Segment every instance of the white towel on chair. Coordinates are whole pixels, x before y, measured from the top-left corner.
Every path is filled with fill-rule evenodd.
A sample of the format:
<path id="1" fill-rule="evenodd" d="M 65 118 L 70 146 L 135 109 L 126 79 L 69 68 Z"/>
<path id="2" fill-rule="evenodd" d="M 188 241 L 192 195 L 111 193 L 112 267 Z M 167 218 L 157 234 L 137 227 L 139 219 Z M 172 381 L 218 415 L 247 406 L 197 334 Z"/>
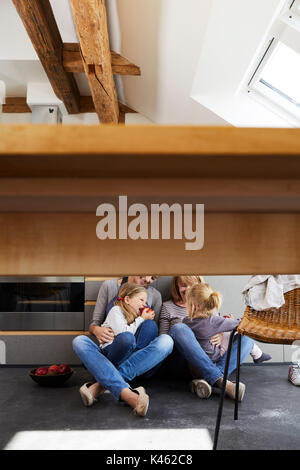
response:
<path id="1" fill-rule="evenodd" d="M 300 287 L 300 275 L 255 275 L 250 278 L 242 293 L 245 304 L 259 311 L 271 308 L 280 308 L 284 303 L 284 293 Z"/>

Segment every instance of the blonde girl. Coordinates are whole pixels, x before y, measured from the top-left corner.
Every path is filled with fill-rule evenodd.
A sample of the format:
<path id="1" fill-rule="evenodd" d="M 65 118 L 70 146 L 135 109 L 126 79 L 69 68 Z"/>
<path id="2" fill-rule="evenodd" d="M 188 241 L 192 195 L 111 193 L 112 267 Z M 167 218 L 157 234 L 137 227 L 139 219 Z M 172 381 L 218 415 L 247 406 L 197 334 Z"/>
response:
<path id="1" fill-rule="evenodd" d="M 146 307 L 147 291 L 143 286 L 132 283 L 125 283 L 120 290 L 114 306 L 109 312 L 103 326 L 110 327 L 114 334 L 114 341 L 102 342 L 98 346 L 90 338 L 79 336 L 73 340 L 73 349 L 97 381 L 94 383 L 85 383 L 80 389 L 80 395 L 85 406 L 91 406 L 96 402 L 98 397 L 108 389 L 113 395 L 116 400 L 122 400 L 126 402 L 133 408 L 135 413 L 141 416 L 145 416 L 147 412 L 149 403 L 149 397 L 143 387 L 131 389 L 128 382 L 154 368 L 159 364 L 173 351 L 173 340 L 165 334 L 158 338 L 158 329 L 156 324 L 153 320 L 155 314 L 153 310 Z"/>
<path id="2" fill-rule="evenodd" d="M 222 299 L 220 293 L 215 291 L 207 284 L 203 283 L 204 284 L 192 286 L 187 293 L 187 307 L 188 317 L 182 321 L 193 331 L 195 337 L 202 349 L 216 366 L 224 365 L 226 353 L 226 349 L 212 344 L 209 338 L 217 333 L 230 332 L 238 326 L 240 320 L 234 320 L 233 317 L 229 318 L 220 317 L 217 313 L 221 306 Z M 227 395 L 234 399 L 235 395 L 235 384 L 227 380 L 226 389 Z M 203 387 L 207 388 L 207 382 L 202 380 L 198 381 L 196 379 L 192 385 L 194 387 Z M 242 401 L 245 391 L 245 385 L 240 382 L 239 396 L 239 400 Z M 257 354 L 258 346 L 251 340 L 252 348 L 248 353 Z M 216 386 L 221 387 L 223 382 L 222 377 L 216 381 Z M 247 340 L 249 339 L 244 337 Z"/>
<path id="3" fill-rule="evenodd" d="M 151 309 L 146 307 L 147 295 L 147 289 L 139 285 L 132 283 L 125 283 L 121 288 L 114 307 L 110 310 L 102 327 L 111 328 L 115 336 L 115 337 L 121 333 L 126 332 L 136 333 L 139 326 L 146 320 L 153 320 L 155 315 L 154 311 Z M 101 348 L 105 348 L 114 342 L 111 340 L 110 342 L 100 343 Z"/>
<path id="4" fill-rule="evenodd" d="M 204 278 L 199 275 L 179 275 L 173 277 L 172 281 L 171 290 L 171 296 L 174 303 L 178 305 L 185 305 L 186 296 L 186 292 L 188 288 L 196 284 L 200 284 L 204 283 Z"/>

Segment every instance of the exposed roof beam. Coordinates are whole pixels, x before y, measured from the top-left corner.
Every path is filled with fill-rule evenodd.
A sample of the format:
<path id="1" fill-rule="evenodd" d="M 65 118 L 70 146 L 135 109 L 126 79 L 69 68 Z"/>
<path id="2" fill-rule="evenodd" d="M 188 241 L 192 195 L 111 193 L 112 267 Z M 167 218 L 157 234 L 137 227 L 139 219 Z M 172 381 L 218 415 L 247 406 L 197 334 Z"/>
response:
<path id="1" fill-rule="evenodd" d="M 32 113 L 32 109 L 28 106 L 26 97 L 7 97 L 5 104 L 2 105 L 2 113 L 6 114 L 17 113 Z M 95 108 L 93 100 L 91 96 L 80 96 L 80 113 L 95 113 Z M 125 123 L 125 115 L 128 113 L 136 113 L 136 111 L 132 109 L 123 103 L 119 102 L 119 123 Z"/>
<path id="2" fill-rule="evenodd" d="M 67 72 L 72 72 L 83 73 L 85 72 L 80 51 L 80 45 L 77 43 L 64 43 L 63 56 L 63 61 L 64 67 Z M 112 70 L 113 74 L 124 75 L 141 75 L 140 68 L 119 54 L 111 50 L 111 60 Z"/>
<path id="3" fill-rule="evenodd" d="M 96 112 L 95 110 L 95 106 L 93 100 L 91 96 L 81 96 L 80 99 L 80 112 L 83 113 Z M 135 113 L 137 112 L 133 110 L 127 106 L 120 102 L 119 103 L 119 118 L 118 123 L 121 124 L 125 124 L 125 115 L 128 113 Z"/>
<path id="4" fill-rule="evenodd" d="M 119 112 L 120 110 L 119 119 L 119 124 L 125 124 L 125 115 L 128 113 L 137 113 L 136 111 L 130 108 L 126 105 L 120 102 L 119 103 Z"/>
<path id="5" fill-rule="evenodd" d="M 81 54 L 85 72 L 89 83 L 96 111 L 101 123 L 118 123 L 119 117 L 119 111 L 117 94 L 114 82 L 111 60 L 111 56 L 107 26 L 107 20 L 106 9 L 104 0 L 70 0 L 75 25 L 80 44 Z"/>
<path id="6" fill-rule="evenodd" d="M 2 112 L 5 113 L 30 113 L 32 112 L 26 101 L 26 97 L 7 97 L 6 100 L 5 104 L 2 105 Z"/>
<path id="7" fill-rule="evenodd" d="M 80 99 L 80 112 L 83 113 L 96 112 L 93 100 L 91 96 L 81 96 Z M 136 113 L 136 111 L 130 108 L 126 105 L 120 102 L 119 103 L 119 123 L 125 123 L 125 114 L 130 113 Z"/>
<path id="8" fill-rule="evenodd" d="M 71 73 L 66 72 L 63 65 L 63 43 L 54 16 L 49 0 L 12 0 L 24 25 L 34 47 L 47 75 L 53 89 L 58 98 L 63 102 L 68 112 L 73 114 L 79 113 L 80 101 L 80 97 L 79 90 L 74 77 Z"/>

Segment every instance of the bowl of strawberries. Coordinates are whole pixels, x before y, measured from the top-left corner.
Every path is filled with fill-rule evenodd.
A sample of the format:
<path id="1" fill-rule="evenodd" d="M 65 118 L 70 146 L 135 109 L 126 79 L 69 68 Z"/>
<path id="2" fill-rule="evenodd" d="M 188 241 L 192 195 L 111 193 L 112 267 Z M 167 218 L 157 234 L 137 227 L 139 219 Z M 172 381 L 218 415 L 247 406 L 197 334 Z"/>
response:
<path id="1" fill-rule="evenodd" d="M 74 371 L 68 364 L 62 364 L 58 365 L 54 364 L 50 366 L 43 366 L 33 369 L 29 371 L 29 375 L 34 381 L 40 385 L 49 387 L 53 386 L 54 387 L 63 385 L 72 375 Z"/>

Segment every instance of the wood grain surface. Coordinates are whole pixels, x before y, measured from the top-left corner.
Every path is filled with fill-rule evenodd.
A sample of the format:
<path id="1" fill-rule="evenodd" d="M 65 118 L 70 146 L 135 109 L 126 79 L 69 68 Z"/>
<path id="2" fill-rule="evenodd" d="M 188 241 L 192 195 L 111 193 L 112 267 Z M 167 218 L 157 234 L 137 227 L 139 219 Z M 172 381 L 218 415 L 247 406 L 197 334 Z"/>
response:
<path id="1" fill-rule="evenodd" d="M 66 72 L 63 65 L 63 44 L 49 0 L 13 0 L 16 9 L 24 25 L 28 35 L 34 47 L 46 73 L 56 96 L 64 103 L 68 112 L 72 114 L 79 113 L 79 90 L 73 74 Z"/>
<path id="2" fill-rule="evenodd" d="M 77 34 L 79 41 L 82 61 L 91 91 L 96 111 L 101 123 L 118 123 L 119 119 L 119 111 L 117 94 L 114 81 L 112 67 L 112 62 L 107 25 L 107 18 L 105 0 L 82 0 L 79 2 L 75 0 L 70 1 L 72 12 Z"/>

